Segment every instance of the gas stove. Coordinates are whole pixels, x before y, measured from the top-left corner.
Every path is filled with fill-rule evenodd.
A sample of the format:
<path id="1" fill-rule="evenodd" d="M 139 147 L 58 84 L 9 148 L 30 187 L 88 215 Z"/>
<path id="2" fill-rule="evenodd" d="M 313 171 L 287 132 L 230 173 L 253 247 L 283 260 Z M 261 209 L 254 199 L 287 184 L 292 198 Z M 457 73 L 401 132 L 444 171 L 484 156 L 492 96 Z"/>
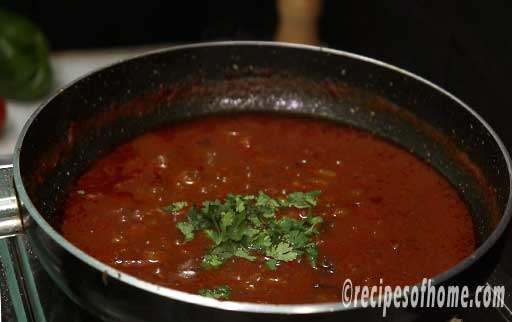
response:
<path id="1" fill-rule="evenodd" d="M 0 255 L 2 266 L 0 274 L 1 306 L 1 322 L 95 322 L 100 320 L 91 316 L 72 302 L 66 296 L 50 278 L 42 267 L 23 236 L 0 241 Z"/>
<path id="2" fill-rule="evenodd" d="M 1 307 L 1 322 L 101 322 L 98 318 L 93 317 L 70 300 L 66 296 L 50 278 L 44 270 L 24 237 L 19 236 L 14 238 L 0 240 L 0 256 L 2 265 L 0 273 Z M 509 305 L 499 309 L 455 309 L 439 313 L 439 322 L 457 322 L 512 321 L 512 306 Z M 496 269 L 486 282 L 492 285 L 504 285 L 507 291 L 505 301 L 506 305 L 512 303 L 512 256 L 506 256 L 512 253 L 512 235 L 509 231 L 506 237 L 502 258 Z M 436 322 L 430 313 L 428 317 L 412 320 L 416 322 Z"/>

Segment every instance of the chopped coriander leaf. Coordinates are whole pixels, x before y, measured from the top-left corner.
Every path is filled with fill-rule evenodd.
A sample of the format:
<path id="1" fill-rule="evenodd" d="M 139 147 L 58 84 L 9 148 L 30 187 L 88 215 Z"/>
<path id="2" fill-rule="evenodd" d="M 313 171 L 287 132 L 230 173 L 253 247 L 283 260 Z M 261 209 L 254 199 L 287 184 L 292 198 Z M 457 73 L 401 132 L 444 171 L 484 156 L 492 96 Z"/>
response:
<path id="1" fill-rule="evenodd" d="M 302 208 L 307 208 L 311 207 L 316 206 L 317 203 L 316 198 L 321 192 L 318 190 L 314 190 L 316 191 L 306 192 L 307 193 L 302 192 L 298 192 L 290 193 L 287 200 L 289 204 L 289 207 Z"/>
<path id="2" fill-rule="evenodd" d="M 235 252 L 238 246 L 231 242 L 226 242 L 212 248 L 208 251 L 206 255 L 203 256 L 201 264 L 203 268 L 215 268 L 223 264 L 227 260 L 235 256 Z"/>
<path id="3" fill-rule="evenodd" d="M 257 249 L 262 250 L 268 249 L 272 244 L 271 238 L 269 234 L 266 232 L 260 232 L 252 242 L 252 246 Z"/>
<path id="4" fill-rule="evenodd" d="M 190 241 L 193 240 L 194 236 L 194 227 L 191 223 L 187 222 L 180 222 L 175 226 L 181 231 L 184 236 L 186 241 Z"/>
<path id="5" fill-rule="evenodd" d="M 286 241 L 295 248 L 302 248 L 306 246 L 309 242 L 309 238 L 310 239 L 306 233 L 301 231 L 295 230 L 293 231 L 292 231 L 286 235 L 285 236 Z"/>
<path id="6" fill-rule="evenodd" d="M 185 201 L 180 201 L 171 204 L 167 206 L 162 208 L 164 211 L 174 213 L 178 212 L 184 209 L 189 204 Z"/>
<path id="7" fill-rule="evenodd" d="M 271 270 L 273 271 L 277 270 L 277 260 L 273 259 L 268 259 L 266 262 L 266 266 Z"/>
<path id="8" fill-rule="evenodd" d="M 295 230 L 302 230 L 303 226 L 303 222 L 297 219 L 290 217 L 282 217 L 282 218 L 270 224 L 274 227 L 273 228 L 285 234 Z"/>
<path id="9" fill-rule="evenodd" d="M 313 214 L 311 208 L 309 208 L 308 212 L 308 216 L 307 216 L 306 220 L 311 226 L 304 232 L 308 235 L 314 234 L 318 234 L 319 233 L 318 228 L 317 228 L 319 224 L 323 223 L 323 217 L 317 216 L 313 216 Z"/>
<path id="10" fill-rule="evenodd" d="M 231 288 L 226 285 L 222 285 L 211 289 L 202 289 L 198 291 L 199 295 L 216 299 L 229 299 L 231 296 Z"/>
<path id="11" fill-rule="evenodd" d="M 235 213 L 232 211 L 230 210 L 222 214 L 222 216 L 220 220 L 220 228 L 222 233 L 226 233 L 227 229 L 233 224 L 235 216 Z"/>
<path id="12" fill-rule="evenodd" d="M 234 255 L 235 256 L 246 259 L 250 261 L 254 261 L 256 260 L 256 256 L 250 255 L 249 251 L 243 247 L 239 247 L 235 250 Z"/>
<path id="13" fill-rule="evenodd" d="M 220 266 L 225 262 L 226 258 L 221 257 L 220 255 L 215 254 L 211 254 L 209 253 L 204 256 L 202 260 L 201 264 L 203 268 L 216 268 Z"/>
<path id="14" fill-rule="evenodd" d="M 318 250 L 314 244 L 310 244 L 306 246 L 305 250 L 306 256 L 310 264 L 313 268 L 317 268 Z"/>
<path id="15" fill-rule="evenodd" d="M 279 244 L 269 247 L 266 251 L 266 256 L 274 259 L 280 261 L 291 261 L 296 259 L 298 255 L 297 251 L 288 243 L 284 242 L 280 242 Z"/>
<path id="16" fill-rule="evenodd" d="M 195 207 L 191 207 L 187 213 L 188 222 L 192 224 L 196 230 L 208 229 L 211 225 L 211 222 L 207 219 L 203 213 L 197 211 Z"/>
<path id="17" fill-rule="evenodd" d="M 222 239 L 221 235 L 217 230 L 211 229 L 207 229 L 203 231 L 205 232 L 205 234 L 216 244 L 214 245 L 218 245 L 222 243 Z"/>
<path id="18" fill-rule="evenodd" d="M 224 262 L 233 257 L 238 257 L 243 258 L 250 261 L 254 261 L 257 257 L 250 254 L 248 249 L 234 242 L 225 242 L 209 250 L 206 255 L 203 256 L 201 264 L 202 268 L 215 268 L 223 264 Z"/>
<path id="19" fill-rule="evenodd" d="M 275 212 L 279 209 L 280 205 L 278 201 L 270 197 L 264 193 L 265 192 L 260 191 L 255 204 L 256 207 L 259 207 L 262 212 L 262 216 L 266 218 L 271 218 L 275 216 Z"/>
<path id="20" fill-rule="evenodd" d="M 322 217 L 313 215 L 312 207 L 316 205 L 316 198 L 320 192 L 315 190 L 310 192 L 295 192 L 288 195 L 286 199 L 275 199 L 260 191 L 257 196 L 228 194 L 225 200 L 204 201 L 200 209 L 191 206 L 187 214 L 188 221 L 178 223 L 177 228 L 183 233 L 185 240 L 189 241 L 193 239 L 197 231 L 201 231 L 212 240 L 213 245 L 202 258 L 201 265 L 205 269 L 217 268 L 231 258 L 236 257 L 252 261 L 265 257 L 267 267 L 272 270 L 277 269 L 280 261 L 290 262 L 302 256 L 307 258 L 312 267 L 316 267 L 318 252 L 315 245 L 312 241 L 313 235 L 319 234 L 318 225 L 324 221 Z M 276 215 L 279 210 L 285 208 L 295 208 L 299 209 L 308 208 L 308 215 L 306 219 L 301 220 L 286 216 L 277 219 Z"/>

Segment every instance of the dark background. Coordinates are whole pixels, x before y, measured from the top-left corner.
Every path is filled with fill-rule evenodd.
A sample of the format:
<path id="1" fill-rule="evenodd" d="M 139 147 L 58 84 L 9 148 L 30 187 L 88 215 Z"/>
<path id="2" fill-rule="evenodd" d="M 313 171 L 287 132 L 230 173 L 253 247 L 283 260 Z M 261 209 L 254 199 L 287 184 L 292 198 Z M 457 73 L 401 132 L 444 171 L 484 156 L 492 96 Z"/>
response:
<path id="1" fill-rule="evenodd" d="M 322 41 L 328 46 L 365 55 L 391 63 L 412 71 L 440 85 L 461 98 L 486 118 L 511 148 L 512 146 L 512 131 L 509 126 L 512 105 L 509 99 L 512 82 L 512 0 L 477 1 L 473 0 L 371 0 L 365 1 L 325 0 L 324 11 L 320 21 L 320 33 Z M 277 22 L 277 15 L 274 0 L 242 1 L 163 1 L 152 0 L 136 1 L 91 1 L 0 0 L 0 4 L 30 17 L 44 30 L 54 50 L 141 45 L 142 44 L 177 43 L 224 39 L 255 39 L 272 40 Z"/>

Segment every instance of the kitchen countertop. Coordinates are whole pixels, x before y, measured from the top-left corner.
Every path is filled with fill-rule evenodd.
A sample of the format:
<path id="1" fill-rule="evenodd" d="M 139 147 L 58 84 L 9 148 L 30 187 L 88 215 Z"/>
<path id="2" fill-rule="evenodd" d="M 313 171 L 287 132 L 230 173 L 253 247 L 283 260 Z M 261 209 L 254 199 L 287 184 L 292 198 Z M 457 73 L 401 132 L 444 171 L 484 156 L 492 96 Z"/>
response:
<path id="1" fill-rule="evenodd" d="M 48 96 L 50 96 L 64 86 L 79 77 L 92 71 L 115 62 L 149 51 L 165 47 L 165 45 L 159 45 L 157 46 L 149 46 L 130 48 L 102 49 L 98 50 L 82 50 L 59 52 L 52 53 L 50 59 L 54 71 L 55 81 L 54 89 Z M 45 98 L 39 100 L 30 102 L 25 102 L 7 101 L 7 121 L 4 129 L 0 136 L 0 160 L 4 160 L 9 159 L 13 152 L 16 141 L 25 123 L 32 114 L 45 99 Z"/>

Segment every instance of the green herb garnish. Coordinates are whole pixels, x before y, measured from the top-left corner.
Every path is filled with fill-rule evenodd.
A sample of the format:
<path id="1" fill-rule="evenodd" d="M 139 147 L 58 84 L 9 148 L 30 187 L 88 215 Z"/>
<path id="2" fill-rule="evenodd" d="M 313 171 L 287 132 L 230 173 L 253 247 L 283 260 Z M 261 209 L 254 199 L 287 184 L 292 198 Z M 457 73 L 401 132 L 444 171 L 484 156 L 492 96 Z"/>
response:
<path id="1" fill-rule="evenodd" d="M 313 191 L 305 193 L 303 192 L 295 192 L 288 195 L 288 199 L 287 201 L 290 207 L 303 208 L 307 208 L 311 207 L 316 206 L 316 198 L 320 193 L 320 191 L 316 190 L 318 191 Z"/>
<path id="2" fill-rule="evenodd" d="M 240 195 L 230 194 L 223 200 L 204 201 L 201 208 L 191 207 L 186 215 L 188 220 L 177 223 L 177 227 L 182 233 L 187 241 L 193 240 L 196 232 L 202 231 L 213 241 L 213 245 L 202 258 L 201 265 L 205 268 L 217 268 L 230 258 L 237 257 L 251 261 L 255 261 L 258 257 L 263 257 L 269 269 L 276 270 L 280 262 L 288 262 L 296 260 L 303 256 L 307 258 L 312 267 L 316 267 L 318 251 L 311 237 L 319 233 L 318 226 L 323 221 L 322 217 L 313 215 L 312 209 L 317 203 L 317 197 L 321 191 L 295 192 L 288 195 L 286 199 L 275 199 L 260 191 L 258 195 Z M 277 218 L 276 213 L 283 208 L 294 208 L 301 209 L 308 208 L 308 214 L 306 218 L 301 220 L 286 216 Z M 165 208 L 172 212 L 176 209 L 181 210 L 188 204 L 181 202 Z"/>
<path id="3" fill-rule="evenodd" d="M 202 289 L 198 291 L 199 295 L 217 299 L 229 299 L 231 295 L 231 289 L 228 285 L 224 285 L 210 289 Z"/>
<path id="4" fill-rule="evenodd" d="M 174 213 L 178 212 L 184 209 L 189 204 L 185 201 L 180 201 L 171 204 L 167 206 L 162 208 L 163 211 Z"/>

